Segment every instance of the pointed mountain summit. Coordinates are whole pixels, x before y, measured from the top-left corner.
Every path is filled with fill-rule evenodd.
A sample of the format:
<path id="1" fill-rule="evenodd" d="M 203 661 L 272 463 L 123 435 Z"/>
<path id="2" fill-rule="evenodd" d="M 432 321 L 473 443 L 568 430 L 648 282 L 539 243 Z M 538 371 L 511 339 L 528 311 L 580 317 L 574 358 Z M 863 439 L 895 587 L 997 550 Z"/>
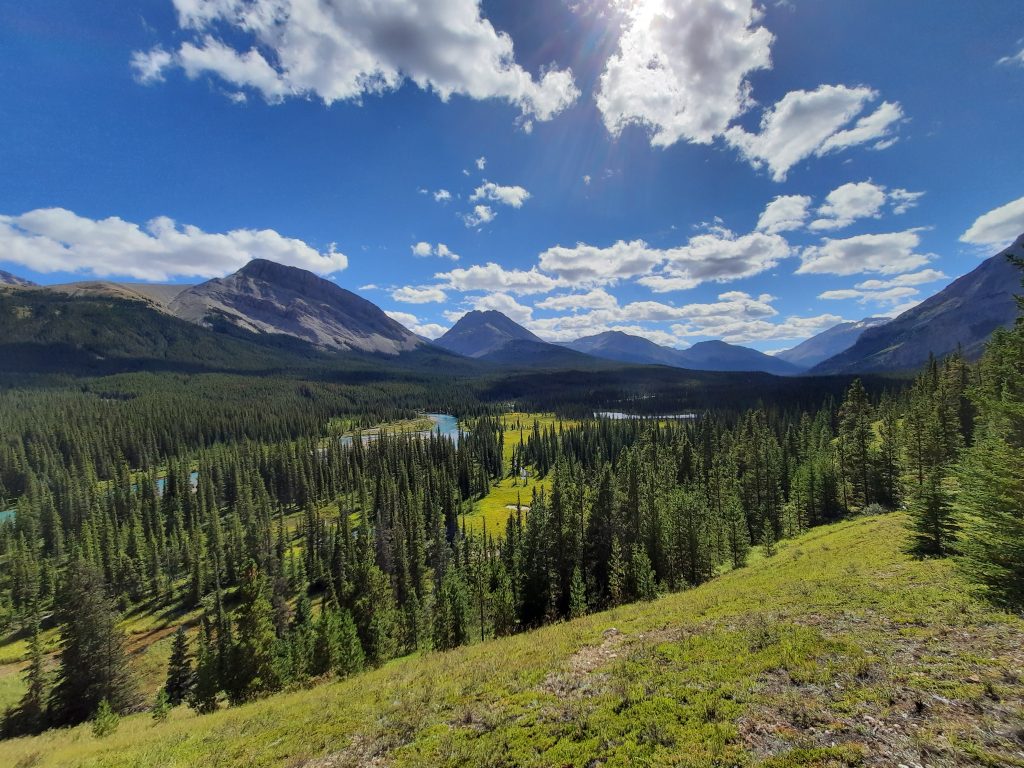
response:
<path id="1" fill-rule="evenodd" d="M 792 348 L 776 354 L 775 357 L 803 368 L 810 368 L 850 348 L 866 330 L 889 322 L 891 318 L 885 317 L 870 317 L 860 321 L 841 323 L 810 338 Z"/>
<path id="2" fill-rule="evenodd" d="M 524 341 L 543 345 L 548 344 L 537 336 L 502 313 L 496 310 L 484 311 L 474 310 L 464 315 L 444 334 L 433 342 L 437 345 L 452 352 L 469 357 L 479 358 L 498 352 L 512 341 Z"/>
<path id="3" fill-rule="evenodd" d="M 1019 313 L 1014 294 L 1021 293 L 1022 272 L 1009 261 L 1008 256 L 1024 257 L 1024 234 L 1013 245 L 985 261 L 971 272 L 957 279 L 941 291 L 885 324 L 866 330 L 850 348 L 814 367 L 811 374 L 841 374 L 909 370 L 917 368 L 927 362 L 930 354 L 941 357 L 960 349 L 969 360 L 979 357 L 986 342 L 996 328 L 1012 326 Z"/>
<path id="4" fill-rule="evenodd" d="M 168 311 L 180 318 L 209 326 L 220 319 L 252 332 L 283 334 L 299 338 L 326 349 L 394 354 L 413 349 L 424 343 L 415 334 L 388 316 L 376 305 L 308 271 L 257 258 L 232 275 L 208 281 L 185 290 L 170 303 Z"/>

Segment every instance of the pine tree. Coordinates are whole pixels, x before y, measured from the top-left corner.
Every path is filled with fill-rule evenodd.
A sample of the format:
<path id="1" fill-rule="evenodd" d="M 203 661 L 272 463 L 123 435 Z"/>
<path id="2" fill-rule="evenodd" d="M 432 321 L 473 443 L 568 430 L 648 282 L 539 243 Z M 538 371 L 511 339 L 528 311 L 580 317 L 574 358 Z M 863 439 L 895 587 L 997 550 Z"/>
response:
<path id="1" fill-rule="evenodd" d="M 92 729 L 93 735 L 97 738 L 103 738 L 113 734 L 119 726 L 120 718 L 118 714 L 107 699 L 103 698 L 98 705 L 92 717 Z"/>
<path id="2" fill-rule="evenodd" d="M 46 709 L 48 690 L 48 677 L 45 667 L 45 661 L 38 622 L 35 619 L 28 649 L 29 663 L 24 676 L 26 690 L 17 707 L 5 713 L 2 731 L 4 736 L 13 736 L 38 733 L 46 727 Z"/>
<path id="3" fill-rule="evenodd" d="M 574 619 L 579 618 L 587 614 L 588 610 L 585 585 L 579 567 L 574 568 L 570 585 L 569 608 L 569 618 Z"/>
<path id="4" fill-rule="evenodd" d="M 996 331 L 979 365 L 979 384 L 972 396 L 979 413 L 975 444 L 967 449 L 957 475 L 960 490 L 956 504 L 958 520 L 963 526 L 958 563 L 967 576 L 980 585 L 993 602 L 1014 610 L 1024 608 L 1024 321 L 1009 331 Z"/>
<path id="5" fill-rule="evenodd" d="M 912 532 L 911 552 L 920 557 L 943 557 L 951 554 L 959 526 L 953 513 L 951 496 L 944 486 L 944 473 L 941 468 L 937 467 L 926 473 L 924 484 L 912 492 L 908 510 L 910 516 Z"/>
<path id="6" fill-rule="evenodd" d="M 184 702 L 189 698 L 194 680 L 194 676 L 188 644 L 188 638 L 182 625 L 176 632 L 173 639 L 168 667 L 168 673 L 164 688 L 170 706 L 174 707 Z"/>
<path id="7" fill-rule="evenodd" d="M 503 563 L 499 562 L 496 568 L 495 585 L 491 600 L 494 630 L 495 635 L 500 637 L 510 635 L 515 632 L 517 619 L 516 614 L 515 598 L 510 577 Z"/>
<path id="8" fill-rule="evenodd" d="M 48 719 L 52 724 L 67 725 L 79 723 L 91 717 L 103 701 L 115 713 L 128 711 L 140 701 L 125 644 L 124 632 L 118 625 L 119 616 L 101 575 L 94 567 L 82 560 L 76 560 L 69 566 L 60 602 L 61 636 L 60 665 L 55 686 L 51 696 Z"/>
<path id="9" fill-rule="evenodd" d="M 151 711 L 151 715 L 154 721 L 159 722 L 165 721 L 169 715 L 172 707 L 166 688 L 161 688 L 158 692 L 153 706 Z"/>
<path id="10" fill-rule="evenodd" d="M 281 671 L 277 653 L 277 642 L 272 607 L 269 599 L 265 577 L 251 560 L 243 571 L 240 593 L 241 601 L 236 613 L 236 640 L 233 650 L 233 662 L 227 692 L 232 703 L 241 703 L 260 695 L 278 690 L 282 686 Z"/>
<path id="11" fill-rule="evenodd" d="M 609 584 L 608 590 L 609 596 L 609 606 L 614 607 L 620 605 L 626 600 L 627 580 L 626 566 L 617 536 L 613 539 L 608 572 Z"/>
<path id="12" fill-rule="evenodd" d="M 323 675 L 332 671 L 339 666 L 341 655 L 341 623 L 337 610 L 331 605 L 325 605 L 316 624 L 312 653 L 309 670 L 312 675 L 316 676 Z"/>
<path id="13" fill-rule="evenodd" d="M 218 695 L 221 690 L 218 659 L 215 650 L 211 645 L 206 630 L 200 631 L 199 646 L 196 659 L 196 666 L 193 684 L 188 700 L 189 706 L 201 714 L 207 714 L 216 710 Z"/>
<path id="14" fill-rule="evenodd" d="M 631 593 L 635 599 L 646 601 L 653 600 L 657 595 L 657 588 L 656 577 L 649 558 L 645 550 L 639 546 L 634 546 L 629 571 L 629 579 L 631 586 Z"/>
<path id="15" fill-rule="evenodd" d="M 339 643 L 338 648 L 339 652 L 335 668 L 340 677 L 347 677 L 362 671 L 365 665 L 365 655 L 360 641 L 355 623 L 350 612 L 344 609 L 340 611 L 339 622 Z"/>

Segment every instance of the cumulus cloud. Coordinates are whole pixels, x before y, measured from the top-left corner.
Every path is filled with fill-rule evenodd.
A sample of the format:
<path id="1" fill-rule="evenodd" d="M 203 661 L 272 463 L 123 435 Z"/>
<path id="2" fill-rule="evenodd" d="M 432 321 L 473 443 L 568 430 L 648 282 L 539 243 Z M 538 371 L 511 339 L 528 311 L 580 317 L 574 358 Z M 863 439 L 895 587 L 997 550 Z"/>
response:
<path id="1" fill-rule="evenodd" d="M 491 293 L 483 296 L 471 297 L 469 302 L 473 309 L 484 311 L 493 310 L 499 311 L 518 323 L 528 325 L 532 318 L 532 308 L 520 303 L 514 298 L 505 293 Z"/>
<path id="2" fill-rule="evenodd" d="M 909 230 L 901 232 L 862 235 L 841 239 L 824 239 L 821 245 L 808 247 L 801 254 L 801 266 L 796 270 L 798 274 L 822 274 L 849 275 L 870 272 L 892 275 L 910 271 L 927 264 L 932 256 L 916 252 L 921 240 L 917 230 Z"/>
<path id="3" fill-rule="evenodd" d="M 788 243 L 781 235 L 756 232 L 739 237 L 725 228 L 692 237 L 686 246 L 667 251 L 665 264 L 660 273 L 641 278 L 637 282 L 656 292 L 666 292 L 694 286 L 706 282 L 725 282 L 759 274 L 777 265 L 780 261 L 794 254 Z"/>
<path id="4" fill-rule="evenodd" d="M 455 261 L 459 260 L 459 255 L 450 250 L 446 244 L 438 242 L 435 246 L 428 242 L 420 241 L 411 246 L 411 250 L 414 256 L 422 258 L 433 256 L 449 259 Z"/>
<path id="5" fill-rule="evenodd" d="M 446 189 L 442 188 L 434 192 L 433 196 L 436 202 L 446 202 L 451 200 L 452 196 L 450 192 Z"/>
<path id="6" fill-rule="evenodd" d="M 431 339 L 436 339 L 448 329 L 441 325 L 436 323 L 422 323 L 419 318 L 411 313 L 399 311 L 385 311 L 387 315 L 418 335 Z"/>
<path id="7" fill-rule="evenodd" d="M 207 278 L 222 276 L 243 266 L 252 258 L 262 258 L 328 275 L 347 268 L 347 257 L 332 247 L 322 253 L 301 240 L 285 237 L 273 230 L 238 229 L 223 233 L 207 233 L 192 225 L 182 225 L 167 217 L 157 217 L 141 225 L 115 217 L 96 220 L 81 216 L 62 208 L 36 209 L 17 216 L 0 215 L 0 250 L 5 260 L 25 266 L 37 272 L 79 272 L 97 277 L 125 276 L 140 280 L 161 281 L 184 277 Z"/>
<path id="8" fill-rule="evenodd" d="M 824 203 L 818 210 L 820 218 L 811 222 L 810 230 L 826 230 L 843 228 L 853 223 L 856 219 L 869 217 L 878 218 L 887 198 L 884 188 L 869 181 L 856 183 L 847 183 L 835 189 L 828 194 Z"/>
<path id="9" fill-rule="evenodd" d="M 750 0 L 733 0 L 729 2 L 705 2 L 701 0 L 647 0 L 629 7 L 617 52 L 607 60 L 595 100 L 608 130 L 616 135 L 633 122 L 649 129 L 653 146 L 668 146 L 680 140 L 706 144 L 725 131 L 731 121 L 751 105 L 749 73 L 771 67 L 770 51 L 773 35 L 758 24 L 761 15 Z"/>
<path id="10" fill-rule="evenodd" d="M 485 156 L 480 156 L 482 157 L 477 158 L 475 162 L 477 169 L 482 171 L 485 169 L 487 160 Z"/>
<path id="11" fill-rule="evenodd" d="M 394 290 L 391 295 L 393 299 L 400 302 L 418 304 L 443 302 L 447 300 L 447 295 L 441 287 L 435 286 L 405 286 Z"/>
<path id="12" fill-rule="evenodd" d="M 475 206 L 472 212 L 463 215 L 463 219 L 467 228 L 475 228 L 481 226 L 494 220 L 496 214 L 490 206 L 480 204 Z"/>
<path id="13" fill-rule="evenodd" d="M 558 311 L 576 311 L 588 309 L 615 309 L 618 305 L 617 298 L 600 287 L 588 292 L 580 293 L 564 294 L 547 298 L 537 303 L 535 307 L 539 309 Z"/>
<path id="14" fill-rule="evenodd" d="M 1002 248 L 1012 242 L 1024 232 L 1024 196 L 978 217 L 968 230 L 961 235 L 960 241 L 968 244 L 998 248 Z"/>
<path id="15" fill-rule="evenodd" d="M 327 104 L 339 101 L 359 101 L 362 97 L 396 90 L 407 80 L 447 101 L 454 94 L 476 99 L 503 99 L 519 109 L 524 120 L 549 120 L 579 98 L 571 70 L 548 68 L 535 78 L 516 62 L 512 39 L 498 30 L 483 15 L 479 0 L 451 0 L 447 2 L 413 3 L 403 0 L 379 0 L 359 3 L 340 0 L 174 0 L 180 28 L 189 37 L 171 57 L 192 78 L 208 72 L 237 87 L 254 88 L 272 103 L 288 96 L 315 96 Z M 133 57 L 146 73 L 139 51 Z M 172 64 L 163 62 L 156 71 L 161 72 Z M 151 68 L 159 63 L 150 51 Z"/>
<path id="16" fill-rule="evenodd" d="M 776 234 L 786 231 L 796 230 L 802 228 L 809 214 L 809 207 L 812 201 L 810 196 L 803 195 L 785 195 L 774 198 L 766 207 L 759 218 L 756 229 L 769 234 Z"/>
<path id="17" fill-rule="evenodd" d="M 725 133 L 726 142 L 736 148 L 756 168 L 767 166 L 776 182 L 784 180 L 792 166 L 812 155 L 820 156 L 852 146 L 889 139 L 902 116 L 900 105 L 884 101 L 873 113 L 859 119 L 852 128 L 846 128 L 879 94 L 867 87 L 849 87 L 841 85 L 822 85 L 813 91 L 792 91 L 763 113 L 758 132 L 752 133 L 739 126 L 730 127 Z"/>
<path id="18" fill-rule="evenodd" d="M 484 265 L 476 265 L 466 268 L 459 268 L 443 273 L 436 274 L 435 278 L 444 282 L 449 288 L 463 292 L 481 291 L 504 292 L 522 295 L 547 293 L 563 285 L 560 281 L 533 269 L 528 271 L 515 269 L 508 270 L 495 263 L 491 262 Z"/>
<path id="19" fill-rule="evenodd" d="M 485 182 L 474 191 L 470 198 L 471 201 L 487 200 L 501 203 L 516 208 L 521 208 L 524 202 L 530 198 L 530 193 L 524 188 L 520 186 L 505 186 L 490 182 Z"/>
<path id="20" fill-rule="evenodd" d="M 926 269 L 916 272 L 904 274 L 885 280 L 872 279 L 858 283 L 855 287 L 862 290 L 882 290 L 899 286 L 917 286 L 949 278 L 946 274 L 939 270 L 931 269 Z"/>
<path id="21" fill-rule="evenodd" d="M 648 273 L 653 267 L 664 260 L 664 252 L 651 248 L 644 240 L 624 241 L 620 240 L 605 248 L 578 242 L 575 247 L 553 246 L 539 255 L 539 268 L 557 275 L 566 282 L 584 284 L 609 284 Z"/>
<path id="22" fill-rule="evenodd" d="M 879 290 L 842 289 L 829 290 L 819 294 L 818 298 L 825 300 L 849 300 L 854 299 L 863 304 L 867 303 L 888 304 L 893 305 L 903 303 L 909 298 L 918 295 L 919 291 L 915 288 L 907 286 L 894 286 Z"/>
<path id="23" fill-rule="evenodd" d="M 863 218 L 880 218 L 884 206 L 888 203 L 894 214 L 902 214 L 916 205 L 924 192 L 913 192 L 899 188 L 889 191 L 883 186 L 867 181 L 856 183 L 847 183 L 831 191 L 826 198 L 825 203 L 817 210 L 819 217 L 808 226 L 812 230 L 832 230 L 844 228 Z"/>

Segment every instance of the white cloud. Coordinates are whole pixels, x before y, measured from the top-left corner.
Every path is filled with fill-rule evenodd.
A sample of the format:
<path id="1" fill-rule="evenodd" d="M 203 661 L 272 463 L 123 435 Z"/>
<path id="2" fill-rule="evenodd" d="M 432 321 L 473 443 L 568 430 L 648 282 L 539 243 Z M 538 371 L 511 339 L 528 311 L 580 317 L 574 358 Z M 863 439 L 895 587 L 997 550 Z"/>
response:
<path id="1" fill-rule="evenodd" d="M 443 189 L 443 188 L 436 191 L 433 195 L 435 201 L 440 202 L 446 202 L 452 199 L 452 195 L 447 189 Z"/>
<path id="2" fill-rule="evenodd" d="M 558 311 L 577 311 L 587 309 L 613 309 L 618 307 L 617 298 L 600 287 L 585 293 L 573 293 L 550 297 L 539 302 L 534 306 L 538 309 Z"/>
<path id="3" fill-rule="evenodd" d="M 410 313 L 398 311 L 384 311 L 387 315 L 418 335 L 431 339 L 435 339 L 442 335 L 448 329 L 440 324 L 432 323 L 423 323 L 414 315 Z"/>
<path id="4" fill-rule="evenodd" d="M 813 230 L 832 230 L 844 228 L 861 218 L 881 218 L 883 207 L 888 203 L 894 214 L 900 215 L 912 208 L 925 193 L 913 192 L 900 188 L 888 192 L 884 186 L 865 181 L 857 183 L 847 183 L 831 191 L 826 198 L 825 202 L 818 210 L 820 218 L 812 221 L 809 228 Z"/>
<path id="5" fill-rule="evenodd" d="M 501 203 L 516 208 L 521 208 L 524 202 L 530 198 L 530 193 L 524 188 L 520 186 L 505 186 L 496 184 L 492 182 L 486 182 L 474 191 L 470 198 L 471 201 L 488 200 Z"/>
<path id="6" fill-rule="evenodd" d="M 969 244 L 1001 248 L 1012 242 L 1024 232 L 1024 196 L 978 217 L 968 230 L 961 235 L 960 241 Z"/>
<path id="7" fill-rule="evenodd" d="M 693 237 L 686 246 L 667 251 L 665 265 L 659 274 L 642 278 L 637 281 L 656 292 L 665 292 L 698 285 L 704 282 L 725 282 L 759 274 L 777 265 L 779 261 L 794 255 L 787 241 L 781 235 L 758 232 L 738 236 L 726 229 L 717 229 L 712 232 Z"/>
<path id="8" fill-rule="evenodd" d="M 482 171 L 485 169 L 487 160 L 485 156 L 480 156 L 482 157 L 477 158 L 475 162 L 477 169 Z"/>
<path id="9" fill-rule="evenodd" d="M 253 258 L 261 258 L 326 274 L 346 269 L 347 257 L 331 248 L 322 253 L 301 240 L 285 237 L 273 230 L 238 229 L 223 233 L 207 233 L 195 226 L 179 224 L 167 217 L 157 217 L 140 226 L 116 217 L 93 220 L 61 208 L 34 210 L 18 216 L 0 215 L 0 251 L 4 259 L 42 273 L 62 271 L 83 273 L 98 277 L 125 276 L 141 280 L 163 281 L 181 277 L 208 278 L 222 276 L 243 266 Z"/>
<path id="10" fill-rule="evenodd" d="M 438 243 L 435 247 L 430 242 L 420 241 L 411 246 L 411 250 L 414 256 L 423 258 L 433 256 L 449 259 L 456 262 L 460 259 L 459 255 L 451 251 L 447 245 L 443 243 Z"/>
<path id="11" fill-rule="evenodd" d="M 606 248 L 580 243 L 573 247 L 553 246 L 539 255 L 539 268 L 557 275 L 568 283 L 591 284 L 606 284 L 648 273 L 653 267 L 665 259 L 663 252 L 651 248 L 644 240 L 624 241 L 620 240 Z"/>
<path id="12" fill-rule="evenodd" d="M 505 292 L 523 295 L 542 293 L 547 293 L 563 284 L 559 281 L 534 269 L 527 271 L 514 269 L 508 270 L 494 263 L 488 263 L 482 266 L 476 265 L 466 268 L 458 268 L 445 273 L 436 273 L 435 278 L 444 282 L 449 288 L 463 292 L 480 291 Z"/>
<path id="13" fill-rule="evenodd" d="M 181 29 L 191 36 L 174 54 L 174 60 L 191 78 L 209 72 L 238 87 L 253 87 L 272 103 L 288 96 L 316 96 L 328 105 L 336 101 L 359 101 L 362 97 L 396 90 L 407 80 L 447 101 L 454 93 L 478 100 L 497 98 L 513 104 L 529 120 L 549 120 L 579 98 L 571 70 L 547 69 L 536 79 L 516 62 L 511 37 L 496 30 L 483 15 L 479 0 L 415 3 L 404 0 L 377 0 L 373 2 L 347 2 L 340 0 L 174 0 Z"/>
<path id="14" fill-rule="evenodd" d="M 484 205 L 476 205 L 471 213 L 463 215 L 463 219 L 467 228 L 474 228 L 493 221 L 496 215 L 491 207 Z"/>
<path id="15" fill-rule="evenodd" d="M 881 273 L 887 275 L 911 271 L 928 263 L 931 256 L 915 252 L 921 242 L 917 230 L 908 230 L 902 232 L 862 235 L 841 239 L 824 239 L 821 245 L 806 248 L 801 254 L 801 265 L 797 270 L 798 274 L 823 274 L 850 275 L 867 272 Z"/>
<path id="16" fill-rule="evenodd" d="M 809 207 L 811 203 L 811 197 L 803 195 L 788 195 L 775 197 L 766 207 L 759 218 L 756 229 L 771 234 L 776 234 L 786 231 L 796 230 L 802 228 L 809 214 Z"/>
<path id="17" fill-rule="evenodd" d="M 793 165 L 812 155 L 820 156 L 829 152 L 889 137 L 902 115 L 899 105 L 886 102 L 869 115 L 860 119 L 852 129 L 843 129 L 878 97 L 874 90 L 864 87 L 822 85 L 813 91 L 792 91 L 763 113 L 758 133 L 751 133 L 739 126 L 733 126 L 725 132 L 726 141 L 738 150 L 755 168 L 768 167 L 774 180 L 782 182 Z"/>
<path id="18" fill-rule="evenodd" d="M 1024 48 L 1023 48 L 1015 54 L 1002 57 L 997 62 L 998 65 L 1014 65 L 1024 67 Z"/>
<path id="19" fill-rule="evenodd" d="M 860 218 L 878 218 L 887 198 L 885 188 L 869 181 L 856 183 L 847 183 L 833 190 L 827 195 L 825 203 L 818 209 L 818 214 L 822 217 L 811 222 L 810 230 L 827 230 L 844 228 Z"/>
<path id="20" fill-rule="evenodd" d="M 483 296 L 471 297 L 469 301 L 473 309 L 484 311 L 493 310 L 499 311 L 516 322 L 525 325 L 529 324 L 532 318 L 532 307 L 521 304 L 512 297 L 504 293 L 491 293 Z"/>
<path id="21" fill-rule="evenodd" d="M 394 290 L 391 294 L 392 299 L 400 302 L 418 304 L 443 302 L 447 300 L 447 295 L 441 287 L 435 286 L 405 286 Z"/>
<path id="22" fill-rule="evenodd" d="M 770 50 L 774 38 L 768 30 L 757 25 L 761 15 L 750 0 L 707 2 L 700 0 L 649 0 L 633 4 L 628 10 L 617 52 L 609 58 L 600 79 L 596 102 L 608 130 L 616 136 L 631 122 L 650 128 L 652 145 L 666 147 L 680 140 L 706 144 L 725 131 L 731 121 L 751 105 L 748 73 L 771 67 Z"/>
<path id="23" fill-rule="evenodd" d="M 870 302 L 880 304 L 899 304 L 911 297 L 918 295 L 919 291 L 915 288 L 907 286 L 894 286 L 879 290 L 839 289 L 835 290 L 829 290 L 819 294 L 818 298 L 825 300 L 849 300 L 854 299 L 863 304 Z"/>
<path id="24" fill-rule="evenodd" d="M 893 213 L 897 215 L 902 215 L 912 208 L 916 206 L 920 198 L 924 196 L 925 192 L 911 192 L 905 189 L 899 188 L 895 188 L 889 192 L 889 201 L 893 208 Z"/>
<path id="25" fill-rule="evenodd" d="M 862 290 L 883 290 L 898 286 L 917 286 L 949 278 L 946 274 L 939 270 L 931 269 L 926 269 L 916 272 L 904 274 L 885 280 L 873 279 L 857 283 L 855 287 Z"/>
<path id="26" fill-rule="evenodd" d="M 590 175 L 583 175 L 582 179 L 585 185 L 590 185 L 591 181 L 592 180 Z"/>
<path id="27" fill-rule="evenodd" d="M 137 51 L 133 52 L 130 63 L 135 81 L 147 85 L 164 81 L 164 73 L 173 63 L 174 59 L 173 55 L 160 47 L 156 47 L 147 52 Z"/>

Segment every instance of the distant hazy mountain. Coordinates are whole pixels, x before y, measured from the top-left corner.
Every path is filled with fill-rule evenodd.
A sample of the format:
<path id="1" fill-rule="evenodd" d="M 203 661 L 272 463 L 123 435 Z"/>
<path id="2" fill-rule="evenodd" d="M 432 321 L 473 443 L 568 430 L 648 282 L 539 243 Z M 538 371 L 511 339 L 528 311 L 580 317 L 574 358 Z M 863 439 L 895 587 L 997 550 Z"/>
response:
<path id="1" fill-rule="evenodd" d="M 478 311 L 474 310 L 464 315 L 444 334 L 433 342 L 437 345 L 453 352 L 469 357 L 479 358 L 497 352 L 513 341 L 527 341 L 539 344 L 548 344 L 540 338 L 499 311 Z"/>
<path id="2" fill-rule="evenodd" d="M 620 331 L 609 331 L 577 339 L 563 345 L 570 349 L 605 359 L 628 363 L 647 364 L 660 364 L 679 367 L 681 350 L 659 345 L 645 338 L 628 334 Z"/>
<path id="3" fill-rule="evenodd" d="M 865 330 L 889 322 L 890 318 L 884 317 L 872 317 L 856 322 L 841 323 L 806 340 L 797 346 L 779 353 L 775 357 L 805 369 L 810 368 L 844 351 L 853 345 Z"/>
<path id="4" fill-rule="evenodd" d="M 1024 234 L 1011 247 L 992 257 L 933 296 L 887 323 L 864 331 L 855 344 L 848 349 L 814 367 L 811 372 L 817 374 L 856 373 L 907 370 L 917 368 L 927 361 L 929 355 L 942 356 L 961 348 L 968 359 L 979 356 L 987 339 L 997 328 L 1011 325 L 1019 313 L 1013 294 L 1021 292 L 1021 272 L 1008 261 L 1007 255 L 1024 256 Z"/>
<path id="5" fill-rule="evenodd" d="M 578 339 L 565 345 L 574 350 L 606 359 L 629 363 L 665 365 L 693 370 L 714 371 L 741 371 L 764 372 L 780 375 L 796 375 L 802 371 L 799 367 L 752 349 L 719 341 L 700 342 L 685 350 L 659 345 L 644 338 L 616 331 L 611 331 Z"/>
<path id="6" fill-rule="evenodd" d="M 3 270 L 0 270 L 0 285 L 4 286 L 25 287 L 31 287 L 37 284 L 19 277 Z"/>
<path id="7" fill-rule="evenodd" d="M 680 353 L 681 366 L 694 370 L 721 371 L 757 371 L 786 376 L 797 375 L 803 371 L 800 367 L 753 349 L 716 340 L 697 343 Z"/>
<path id="8" fill-rule="evenodd" d="M 208 325 L 220 318 L 245 330 L 261 333 L 286 334 L 309 342 L 321 348 L 395 354 L 416 348 L 423 343 L 421 339 L 370 302 L 308 271 L 257 258 L 234 274 L 197 285 L 179 293 L 167 307 L 175 316 L 189 321 Z"/>
<path id="9" fill-rule="evenodd" d="M 481 361 L 497 364 L 506 367 L 544 369 L 589 369 L 614 367 L 612 363 L 562 346 L 541 341 L 534 341 L 526 339 L 513 339 L 498 349 L 480 357 Z"/>

